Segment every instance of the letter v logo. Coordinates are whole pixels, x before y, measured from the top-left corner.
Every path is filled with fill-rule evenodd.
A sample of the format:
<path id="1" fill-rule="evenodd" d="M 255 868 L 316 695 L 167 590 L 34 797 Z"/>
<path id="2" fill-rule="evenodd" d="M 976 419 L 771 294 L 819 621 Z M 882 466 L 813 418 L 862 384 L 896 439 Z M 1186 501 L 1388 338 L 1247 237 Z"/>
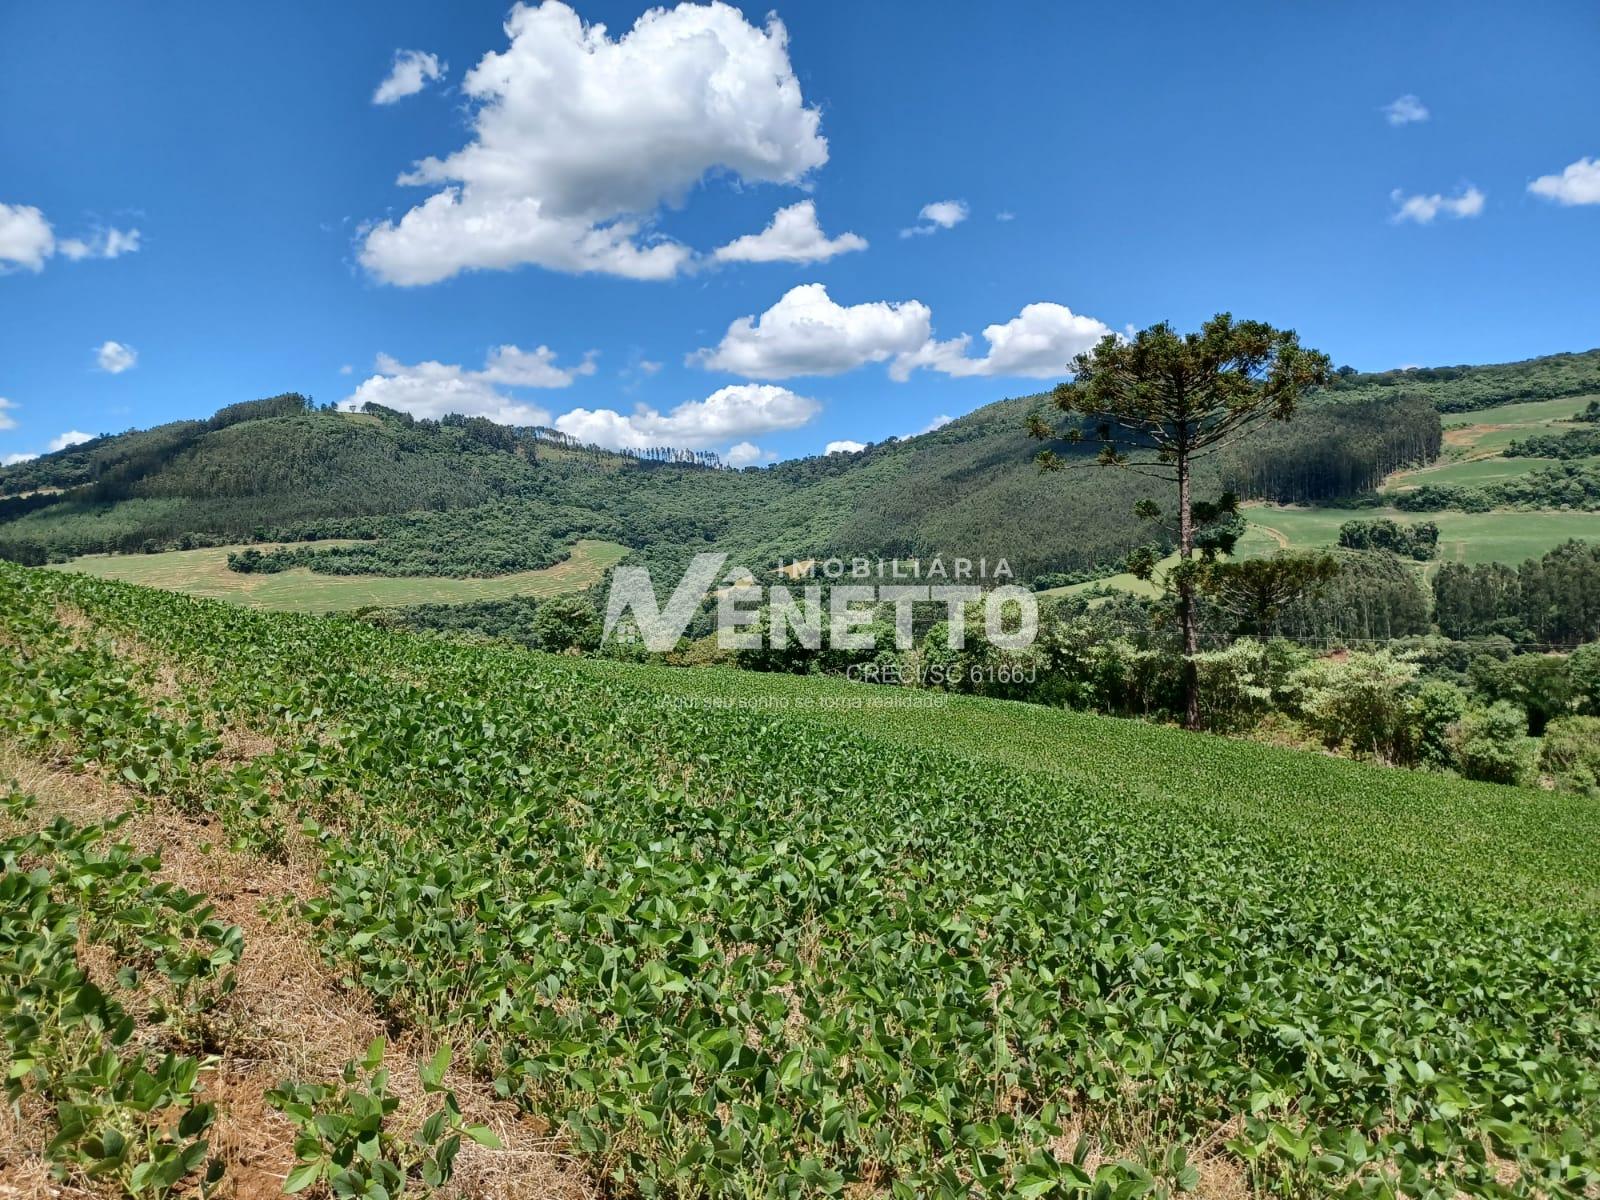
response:
<path id="1" fill-rule="evenodd" d="M 659 609 L 649 569 L 644 567 L 619 567 L 614 571 L 605 616 L 603 638 L 611 638 L 621 618 L 630 608 L 645 645 L 651 652 L 671 651 L 686 631 L 696 611 L 705 598 L 728 556 L 724 553 L 702 553 L 694 556 L 688 570 L 673 593 L 664 612 Z"/>

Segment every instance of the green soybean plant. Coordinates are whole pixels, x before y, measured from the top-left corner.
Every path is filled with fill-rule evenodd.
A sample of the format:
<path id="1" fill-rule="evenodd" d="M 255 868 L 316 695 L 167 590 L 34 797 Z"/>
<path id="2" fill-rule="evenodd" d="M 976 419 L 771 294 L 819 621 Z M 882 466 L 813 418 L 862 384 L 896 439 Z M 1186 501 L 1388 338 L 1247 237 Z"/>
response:
<path id="1" fill-rule="evenodd" d="M 443 1083 L 452 1055 L 447 1043 L 418 1071 L 425 1094 L 438 1095 L 441 1106 L 408 1135 L 394 1131 L 391 1120 L 400 1102 L 389 1090 L 389 1072 L 384 1068 L 385 1040 L 379 1037 L 370 1044 L 364 1058 L 347 1062 L 338 1083 L 285 1083 L 267 1094 L 267 1101 L 293 1121 L 299 1132 L 295 1142 L 296 1163 L 285 1180 L 284 1192 L 293 1194 L 324 1181 L 335 1197 L 396 1200 L 418 1184 L 431 1193 L 450 1179 L 463 1136 L 489 1148 L 501 1145 L 491 1130 L 465 1122 L 454 1095 Z"/>

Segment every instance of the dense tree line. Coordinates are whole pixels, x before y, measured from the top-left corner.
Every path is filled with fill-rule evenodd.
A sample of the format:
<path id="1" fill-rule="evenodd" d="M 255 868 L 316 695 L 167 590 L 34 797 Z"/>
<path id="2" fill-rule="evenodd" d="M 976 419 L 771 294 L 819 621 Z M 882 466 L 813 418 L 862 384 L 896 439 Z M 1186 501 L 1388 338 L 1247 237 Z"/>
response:
<path id="1" fill-rule="evenodd" d="M 228 405 L 219 410 L 205 423 L 207 430 L 216 430 L 248 421 L 264 420 L 276 417 L 298 416 L 312 409 L 312 402 L 309 397 L 296 393 L 285 393 L 280 395 Z"/>
<path id="2" fill-rule="evenodd" d="M 1390 552 L 1338 552 L 1339 573 L 1327 584 L 1298 597 L 1283 607 L 1274 632 L 1283 637 L 1315 644 L 1334 645 L 1349 642 L 1368 644 L 1424 634 L 1430 630 L 1430 599 L 1412 569 Z"/>
<path id="3" fill-rule="evenodd" d="M 1352 520 L 1341 525 L 1338 535 L 1338 544 L 1343 548 L 1357 550 L 1378 550 L 1421 561 L 1428 561 L 1436 557 L 1439 532 L 1438 524 L 1429 520 L 1405 525 L 1383 517 L 1375 520 Z"/>
<path id="4" fill-rule="evenodd" d="M 1512 442 L 1503 452 L 1505 457 L 1551 458 L 1566 460 L 1600 456 L 1600 430 L 1568 430 L 1560 434 L 1540 434 Z"/>
<path id="5" fill-rule="evenodd" d="M 1268 499 L 1285 503 L 1315 503 L 1344 498 L 1375 489 L 1393 471 L 1434 461 L 1441 451 L 1442 427 L 1438 412 L 1424 397 L 1410 396 L 1345 403 L 1327 402 L 1307 406 L 1290 421 L 1266 428 L 1222 457 L 1221 472 L 1224 485 L 1244 499 Z"/>
<path id="6" fill-rule="evenodd" d="M 1600 464 L 1585 461 L 1563 463 L 1537 469 L 1524 475 L 1497 481 L 1477 487 L 1430 484 L 1396 494 L 1391 498 L 1396 507 L 1413 512 L 1425 512 L 1455 509 L 1471 512 L 1482 512 L 1501 507 L 1542 508 L 1600 509 Z"/>
<path id="7" fill-rule="evenodd" d="M 1516 568 L 1497 563 L 1473 565 L 1443 564 L 1433 579 L 1434 617 L 1441 631 L 1453 638 L 1498 634 L 1520 641 L 1554 645 L 1574 645 L 1600 638 L 1600 545 L 1571 540 L 1536 559 L 1529 559 Z"/>
<path id="8" fill-rule="evenodd" d="M 578 651 L 591 653 L 600 649 L 603 626 L 599 611 L 592 600 L 584 595 L 566 595 L 542 599 L 519 597 L 454 604 L 421 605 L 399 610 L 369 610 L 360 614 L 364 619 L 379 624 L 424 631 L 488 637 L 555 653 Z"/>
<path id="9" fill-rule="evenodd" d="M 714 451 L 665 446 L 613 449 L 582 441 L 555 428 L 540 426 L 532 430 L 537 440 L 570 456 L 600 461 L 621 458 L 648 464 L 665 464 L 713 469 L 725 469 L 719 455 Z"/>

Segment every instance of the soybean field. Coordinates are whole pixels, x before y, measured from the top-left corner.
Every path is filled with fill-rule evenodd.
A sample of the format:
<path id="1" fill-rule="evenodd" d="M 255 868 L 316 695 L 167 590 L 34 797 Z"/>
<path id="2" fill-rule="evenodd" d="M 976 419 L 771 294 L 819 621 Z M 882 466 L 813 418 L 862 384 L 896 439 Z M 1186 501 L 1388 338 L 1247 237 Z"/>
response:
<path id="1" fill-rule="evenodd" d="M 315 861 L 318 882 L 278 915 L 400 1035 L 436 1042 L 451 1068 L 546 1130 L 607 1196 L 1324 1196 L 1590 1196 L 1600 1184 L 1600 819 L 1592 804 L 1001 702 L 963 702 L 807 679 L 590 662 L 378 629 L 346 618 L 263 612 L 87 576 L 0 565 L 0 749 L 122 788 L 132 808 L 170 810 L 263 861 Z M 111 985 L 62 984 L 61 939 L 102 910 L 85 902 L 92 843 L 61 830 L 60 877 L 33 870 L 42 834 L 6 846 L 4 886 L 36 897 L 0 917 L 0 1020 L 13 1102 L 61 1121 L 53 1152 L 69 1178 L 110 1159 L 131 1190 L 195 1189 L 210 1171 L 211 1096 L 203 1052 L 163 1068 L 137 1038 L 94 1042 L 108 1072 L 161 1074 L 170 1103 L 151 1104 L 82 1075 L 76 1029 L 121 1028 Z M 345 1090 L 286 1089 L 300 1186 L 384 1195 L 448 1175 L 453 1143 L 490 1136 L 441 1110 L 425 1155 L 372 1133 L 341 1161 L 335 1141 L 378 1109 L 330 1110 Z M 166 892 L 152 921 L 197 944 L 194 991 L 212 988 L 253 945 L 188 914 L 200 901 Z M 60 1038 L 40 1034 L 50 1004 L 84 1018 Z M 57 946 L 51 975 L 30 947 Z"/>

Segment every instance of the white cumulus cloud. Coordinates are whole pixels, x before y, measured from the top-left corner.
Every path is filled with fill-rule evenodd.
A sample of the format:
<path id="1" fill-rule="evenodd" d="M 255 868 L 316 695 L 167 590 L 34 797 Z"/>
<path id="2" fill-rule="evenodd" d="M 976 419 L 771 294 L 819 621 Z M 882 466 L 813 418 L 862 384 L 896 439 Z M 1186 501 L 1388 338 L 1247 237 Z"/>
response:
<path id="1" fill-rule="evenodd" d="M 94 258 L 113 259 L 139 251 L 141 235 L 138 229 L 97 228 L 84 236 L 58 240 L 51 223 L 37 206 L 0 204 L 0 275 L 9 270 L 24 268 L 38 273 L 49 258 L 58 253 L 72 261 Z"/>
<path id="2" fill-rule="evenodd" d="M 95 350 L 96 363 L 99 369 L 110 374 L 119 374 L 135 366 L 138 358 L 137 351 L 132 347 L 109 339 Z"/>
<path id="3" fill-rule="evenodd" d="M 383 221 L 365 232 L 360 261 L 379 279 L 397 285 L 426 285 L 472 269 L 507 269 L 527 264 L 573 273 L 598 272 L 643 279 L 669 279 L 692 259 L 687 246 L 649 234 L 649 223 L 663 205 L 679 205 L 706 174 L 719 169 L 743 181 L 795 184 L 828 159 L 818 110 L 806 105 L 788 57 L 786 29 L 774 15 L 759 29 L 727 3 L 650 9 L 621 38 L 613 39 L 603 25 L 588 25 L 560 0 L 513 7 L 506 21 L 507 49 L 486 55 L 463 79 L 462 92 L 475 103 L 472 141 L 446 158 L 425 158 L 400 177 L 400 183 L 440 188 L 396 221 Z"/>
<path id="4" fill-rule="evenodd" d="M 1561 173 L 1542 176 L 1529 183 L 1527 191 L 1566 206 L 1600 204 L 1600 160 L 1584 157 L 1568 165 Z"/>
<path id="5" fill-rule="evenodd" d="M 853 233 L 844 233 L 833 239 L 828 239 L 819 225 L 814 202 L 808 199 L 778 210 L 771 222 L 761 233 L 745 235 L 717 249 L 713 256 L 720 261 L 769 262 L 778 261 L 796 263 L 824 261 L 842 253 L 867 249 L 867 240 Z"/>
<path id="6" fill-rule="evenodd" d="M 0 203 L 0 268 L 21 266 L 37 273 L 56 248 L 52 226 L 37 207 Z"/>
<path id="7" fill-rule="evenodd" d="M 390 105 L 405 97 L 419 93 L 430 82 L 440 79 L 447 68 L 436 55 L 418 50 L 396 50 L 390 71 L 373 93 L 372 102 L 376 105 Z"/>
<path id="8" fill-rule="evenodd" d="M 1114 331 L 1101 320 L 1072 312 L 1067 306 L 1043 301 L 1025 306 L 1018 316 L 1005 323 L 989 325 L 982 331 L 989 348 L 983 357 L 969 357 L 970 334 L 945 341 L 930 341 L 913 353 L 900 356 L 890 365 L 890 377 L 903 382 L 917 368 L 928 368 L 954 377 L 1005 376 L 1048 378 L 1067 374 L 1072 359 Z"/>
<path id="9" fill-rule="evenodd" d="M 765 451 L 750 441 L 740 441 L 721 454 L 722 461 L 728 465 L 737 468 L 776 461 L 777 454 Z"/>
<path id="10" fill-rule="evenodd" d="M 530 352 L 513 345 L 500 345 L 489 353 L 481 370 L 431 360 L 408 365 L 387 354 L 378 355 L 375 373 L 361 382 L 341 406 L 357 410 L 368 401 L 411 413 L 415 416 L 436 419 L 451 413 L 485 417 L 503 425 L 548 425 L 552 418 L 548 410 L 508 395 L 502 388 L 559 388 L 569 386 L 576 377 L 595 373 L 593 354 L 571 367 L 558 367 L 555 352 L 542 345 Z"/>
<path id="11" fill-rule="evenodd" d="M 932 335 L 932 311 L 920 301 L 873 302 L 843 307 L 831 299 L 822 283 L 796 286 L 763 314 L 735 319 L 719 344 L 690 354 L 688 363 L 757 379 L 781 379 L 805 375 L 835 375 L 870 363 L 887 362 L 890 378 L 904 382 L 916 369 L 927 368 L 953 376 L 1014 376 L 1044 378 L 1066 374 L 1073 357 L 1113 332 L 1105 323 L 1054 303 L 1031 303 L 1007 323 L 987 326 L 982 332 L 989 348 L 983 357 L 969 357 L 970 334 L 939 342 Z"/>
<path id="12" fill-rule="evenodd" d="M 969 212 L 967 202 L 960 200 L 945 200 L 932 202 L 923 206 L 919 213 L 919 220 L 923 223 L 900 230 L 902 237 L 932 234 L 942 229 L 948 230 L 968 218 Z"/>
<path id="13" fill-rule="evenodd" d="M 1429 120 L 1430 111 L 1416 95 L 1408 93 L 1400 96 L 1382 109 L 1389 124 L 1398 126 Z"/>
<path id="14" fill-rule="evenodd" d="M 39 457 L 38 453 L 9 453 L 0 458 L 0 467 L 8 467 L 31 461 Z"/>
<path id="15" fill-rule="evenodd" d="M 141 235 L 139 229 L 121 230 L 114 228 L 100 228 L 83 238 L 69 238 L 58 243 L 57 250 L 71 261 L 79 261 L 90 258 L 115 259 L 125 254 L 134 253 L 140 249 Z"/>
<path id="16" fill-rule="evenodd" d="M 946 414 L 935 415 L 923 428 L 902 436 L 907 437 L 918 436 L 935 431 L 951 423 L 954 418 Z"/>
<path id="17" fill-rule="evenodd" d="M 69 430 L 51 439 L 48 445 L 49 452 L 58 452 L 94 440 L 95 435 L 75 430 Z"/>
<path id="18" fill-rule="evenodd" d="M 515 387 L 558 388 L 569 386 L 577 376 L 586 376 L 595 374 L 595 352 L 588 353 L 580 364 L 569 368 L 558 367 L 555 362 L 557 354 L 544 344 L 529 352 L 509 344 L 496 347 L 489 355 L 481 375 L 485 380 Z"/>
<path id="19" fill-rule="evenodd" d="M 1455 196 L 1451 197 L 1436 193 L 1429 195 L 1422 194 L 1408 195 L 1396 188 L 1390 195 L 1396 208 L 1390 219 L 1397 223 L 1409 221 L 1420 224 L 1430 224 L 1441 214 L 1456 218 L 1477 217 L 1483 210 L 1486 198 L 1484 193 L 1474 186 L 1468 185 Z"/>
<path id="20" fill-rule="evenodd" d="M 825 448 L 825 453 L 829 455 L 855 453 L 865 449 L 867 444 L 847 439 L 841 439 L 828 442 Z"/>
<path id="21" fill-rule="evenodd" d="M 16 427 L 16 421 L 10 414 L 10 410 L 14 410 L 18 407 L 13 401 L 0 396 L 0 430 L 8 430 Z"/>
<path id="22" fill-rule="evenodd" d="M 796 286 L 759 317 L 747 316 L 734 320 L 718 346 L 691 354 L 689 362 L 755 379 L 780 379 L 800 375 L 832 375 L 913 352 L 926 343 L 931 335 L 931 313 L 927 306 L 916 300 L 897 303 L 875 302 L 843 307 L 832 300 L 821 283 Z"/>
<path id="23" fill-rule="evenodd" d="M 627 415 L 608 409 L 575 409 L 555 419 L 555 428 L 579 440 L 618 449 L 641 449 L 662 445 L 701 450 L 735 439 L 745 440 L 771 432 L 798 428 L 809 422 L 822 408 L 818 402 L 779 386 L 760 384 L 741 384 L 721 388 L 703 400 L 683 402 L 664 414 L 643 404 Z"/>

